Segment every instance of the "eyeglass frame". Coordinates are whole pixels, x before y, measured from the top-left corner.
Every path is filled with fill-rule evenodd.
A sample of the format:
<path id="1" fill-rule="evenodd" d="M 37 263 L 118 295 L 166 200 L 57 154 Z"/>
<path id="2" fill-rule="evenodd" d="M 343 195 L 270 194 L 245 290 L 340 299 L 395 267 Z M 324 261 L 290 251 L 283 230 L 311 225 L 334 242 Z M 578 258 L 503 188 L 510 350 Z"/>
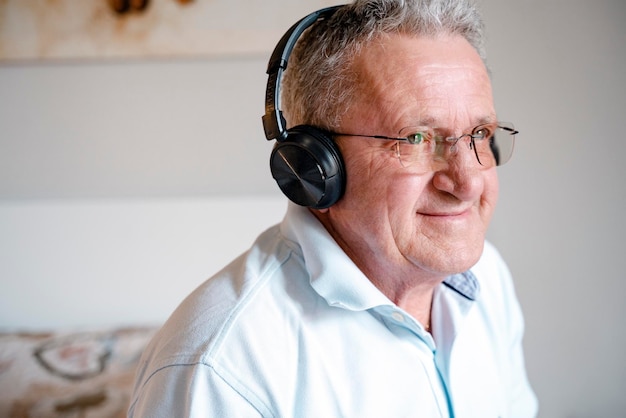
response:
<path id="1" fill-rule="evenodd" d="M 463 137 L 470 137 L 470 147 L 473 151 L 479 164 L 484 166 L 479 157 L 475 144 L 475 139 L 481 139 L 480 135 L 474 133 L 482 127 L 493 125 L 497 128 L 507 131 L 509 135 L 513 136 L 513 145 L 514 143 L 515 137 L 519 132 L 512 123 L 499 121 L 491 123 L 483 123 L 472 128 L 471 133 L 463 134 L 457 137 L 449 136 L 448 137 L 440 136 L 435 137 L 435 142 L 444 142 L 451 143 L 451 146 L 456 145 Z M 349 134 L 332 131 L 326 131 L 332 136 L 360 137 L 387 140 L 403 141 L 413 145 L 418 145 L 422 141 L 411 140 L 410 137 L 422 132 L 413 132 L 406 137 L 393 137 L 382 135 L 371 135 Z M 507 159 L 504 163 L 500 164 L 495 163 L 494 167 L 503 165 L 510 160 Z M 428 130 L 434 131 L 434 128 L 428 128 Z M 407 129 L 410 127 L 406 127 L 401 130 Z"/>

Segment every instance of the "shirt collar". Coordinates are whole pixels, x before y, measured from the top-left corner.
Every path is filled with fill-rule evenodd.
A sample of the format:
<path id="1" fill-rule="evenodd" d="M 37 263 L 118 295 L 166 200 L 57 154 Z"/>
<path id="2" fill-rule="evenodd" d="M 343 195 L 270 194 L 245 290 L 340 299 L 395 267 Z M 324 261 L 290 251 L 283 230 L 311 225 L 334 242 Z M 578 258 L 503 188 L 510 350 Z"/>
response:
<path id="1" fill-rule="evenodd" d="M 289 202 L 287 214 L 281 225 L 281 231 L 285 237 L 295 242 L 299 245 L 303 259 L 310 277 L 311 285 L 318 294 L 326 300 L 329 305 L 356 311 L 364 310 L 383 305 L 394 305 L 391 301 L 377 288 L 370 281 L 345 253 L 315 216 L 308 209 Z"/>
<path id="2" fill-rule="evenodd" d="M 480 291 L 480 285 L 474 274 L 469 270 L 465 272 L 449 276 L 443 283 L 445 285 L 458 293 L 464 297 L 472 301 L 476 300 Z"/>

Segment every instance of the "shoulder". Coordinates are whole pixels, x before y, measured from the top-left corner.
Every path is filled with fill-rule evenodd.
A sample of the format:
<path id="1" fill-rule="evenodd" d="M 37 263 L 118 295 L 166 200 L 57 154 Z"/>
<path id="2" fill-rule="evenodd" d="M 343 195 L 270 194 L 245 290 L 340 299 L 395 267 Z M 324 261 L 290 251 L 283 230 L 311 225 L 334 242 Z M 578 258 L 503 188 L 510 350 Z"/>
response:
<path id="1" fill-rule="evenodd" d="M 255 304 L 256 299 L 270 296 L 272 284 L 280 274 L 283 265 L 298 257 L 291 246 L 280 235 L 279 229 L 275 226 L 262 233 L 250 248 L 198 287 L 183 300 L 162 327 L 153 340 L 150 347 L 152 358 L 162 356 L 170 359 L 177 353 L 193 354 L 201 356 L 221 341 L 223 334 L 228 332 L 234 322 L 241 319 L 243 313 Z"/>
<path id="2" fill-rule="evenodd" d="M 278 227 L 272 227 L 259 236 L 251 248 L 197 288 L 181 303 L 144 351 L 136 378 L 135 397 L 139 396 L 144 389 L 153 386 L 155 382 L 175 381 L 182 376 L 200 378 L 204 381 L 223 382 L 224 387 L 235 387 L 238 383 L 237 373 L 253 363 L 255 345 L 260 335 L 265 337 L 287 327 L 280 327 L 280 321 L 290 322 L 289 311 L 304 298 L 314 297 L 307 290 L 308 277 L 297 245 L 283 237 Z M 280 352 L 284 347 L 272 347 L 273 352 Z M 236 392 L 248 392 L 246 388 L 242 386 Z M 278 341 L 273 338 L 264 338 L 270 341 Z"/>

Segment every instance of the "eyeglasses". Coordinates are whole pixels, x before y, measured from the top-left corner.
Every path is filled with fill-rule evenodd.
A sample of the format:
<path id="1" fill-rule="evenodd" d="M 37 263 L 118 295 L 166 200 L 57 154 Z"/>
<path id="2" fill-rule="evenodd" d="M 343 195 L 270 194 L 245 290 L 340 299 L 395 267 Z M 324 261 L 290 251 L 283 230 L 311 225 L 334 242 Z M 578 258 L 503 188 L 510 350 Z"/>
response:
<path id="1" fill-rule="evenodd" d="M 503 122 L 495 122 L 480 125 L 476 127 L 469 133 L 457 137 L 445 136 L 437 129 L 425 127 L 408 127 L 401 130 L 398 137 L 391 137 L 380 135 L 364 135 L 329 132 L 335 136 L 362 137 L 396 141 L 395 148 L 396 155 L 403 167 L 419 167 L 427 171 L 433 169 L 438 163 L 447 161 L 458 152 L 459 142 L 467 137 L 468 148 L 473 151 L 479 164 L 486 169 L 505 164 L 510 159 L 513 152 L 515 137 L 518 132 L 511 123 Z"/>

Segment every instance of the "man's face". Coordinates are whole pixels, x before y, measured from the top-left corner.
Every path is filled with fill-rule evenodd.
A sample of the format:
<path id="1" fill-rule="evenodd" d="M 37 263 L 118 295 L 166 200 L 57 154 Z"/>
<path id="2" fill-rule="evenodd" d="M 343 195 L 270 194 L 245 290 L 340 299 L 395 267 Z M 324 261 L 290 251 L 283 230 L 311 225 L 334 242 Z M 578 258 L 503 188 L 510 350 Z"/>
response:
<path id="1" fill-rule="evenodd" d="M 495 168 L 483 169 L 465 140 L 459 141 L 458 151 L 447 163 L 425 173 L 412 167 L 403 167 L 395 151 L 395 142 L 361 137 L 339 137 L 338 141 L 346 164 L 347 186 L 344 197 L 320 216 L 326 227 L 348 254 L 367 274 L 411 272 L 433 277 L 440 277 L 467 270 L 478 260 L 482 251 L 485 234 L 497 200 L 498 184 Z M 427 126 L 440 129 L 448 136 L 458 136 L 468 133 L 479 124 L 496 120 L 489 77 L 481 59 L 471 45 L 460 36 L 430 38 L 391 35 L 365 49 L 356 61 L 354 69 L 359 79 L 360 92 L 336 131 L 355 134 L 397 136 L 400 130 L 408 126 Z"/>

